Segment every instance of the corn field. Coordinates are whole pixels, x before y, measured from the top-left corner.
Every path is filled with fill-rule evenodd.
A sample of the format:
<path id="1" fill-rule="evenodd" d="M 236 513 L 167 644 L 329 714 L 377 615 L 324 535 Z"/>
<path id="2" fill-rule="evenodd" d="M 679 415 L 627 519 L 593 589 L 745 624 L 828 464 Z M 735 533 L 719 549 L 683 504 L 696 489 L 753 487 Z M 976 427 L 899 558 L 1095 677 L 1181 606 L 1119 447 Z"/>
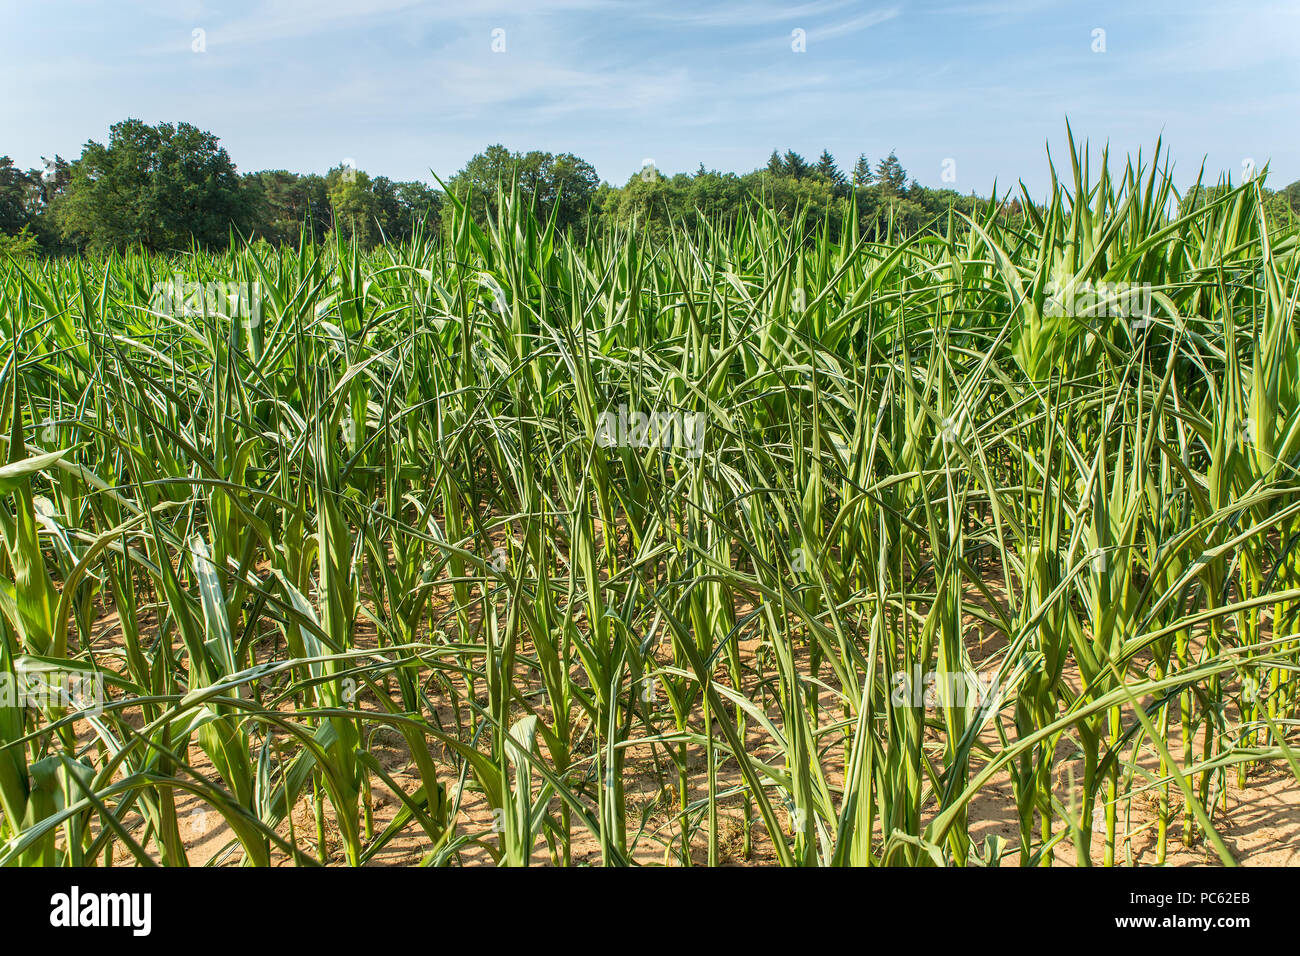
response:
<path id="1" fill-rule="evenodd" d="M 916 237 L 791 225 L 757 205 L 737 221 L 682 223 L 662 242 L 628 232 L 576 242 L 534 216 L 506 189 L 485 228 L 459 207 L 439 234 L 362 252 L 343 244 L 0 263 L 2 518 L 0 697 L 0 862 L 7 865 L 664 865 L 1077 866 L 1239 861 L 1224 834 L 1232 798 L 1271 774 L 1296 787 L 1300 592 L 1300 252 L 1295 226 L 1268 221 L 1255 182 L 1182 214 L 1162 157 L 1114 175 L 1071 144 L 1070 173 L 1022 217 L 953 214 Z"/>

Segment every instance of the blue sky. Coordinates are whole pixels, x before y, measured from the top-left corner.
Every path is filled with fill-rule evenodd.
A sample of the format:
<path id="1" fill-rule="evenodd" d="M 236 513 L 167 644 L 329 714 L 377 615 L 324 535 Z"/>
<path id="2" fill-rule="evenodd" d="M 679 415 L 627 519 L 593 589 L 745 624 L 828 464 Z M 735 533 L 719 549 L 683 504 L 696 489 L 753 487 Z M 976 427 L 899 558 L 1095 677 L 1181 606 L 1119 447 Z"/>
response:
<path id="1" fill-rule="evenodd" d="M 486 145 L 574 152 L 591 162 L 603 178 L 620 185 L 649 158 L 665 173 L 709 167 L 742 172 L 764 164 L 773 147 L 795 149 L 811 159 L 828 147 L 845 168 L 863 151 L 874 163 L 893 148 L 916 180 L 981 193 L 1022 179 L 1036 196 L 1048 183 L 1045 144 L 1064 162 L 1065 118 L 1097 148 L 1109 141 L 1113 155 L 1150 149 L 1163 133 L 1181 184 L 1194 179 L 1203 157 L 1215 174 L 1271 161 L 1274 188 L 1300 179 L 1300 1 L 1242 3 L 955 0 L 838 0 L 683 2 L 676 0 L 441 0 L 256 0 L 212 3 L 199 0 L 0 0 L 0 150 L 26 169 L 55 152 L 75 158 L 87 139 L 106 141 L 110 123 L 132 115 L 150 122 L 184 119 L 218 135 L 242 171 L 271 168 L 321 172 L 347 158 L 366 171 L 406 180 L 450 175 Z M 504 30 L 505 52 L 493 52 L 493 30 Z M 955 183 L 941 181 L 946 159 L 954 160 Z M 792 49 L 794 30 L 804 33 L 806 52 Z M 202 30 L 206 49 L 195 53 L 194 30 Z M 1105 52 L 1094 52 L 1097 29 L 1104 30 Z"/>

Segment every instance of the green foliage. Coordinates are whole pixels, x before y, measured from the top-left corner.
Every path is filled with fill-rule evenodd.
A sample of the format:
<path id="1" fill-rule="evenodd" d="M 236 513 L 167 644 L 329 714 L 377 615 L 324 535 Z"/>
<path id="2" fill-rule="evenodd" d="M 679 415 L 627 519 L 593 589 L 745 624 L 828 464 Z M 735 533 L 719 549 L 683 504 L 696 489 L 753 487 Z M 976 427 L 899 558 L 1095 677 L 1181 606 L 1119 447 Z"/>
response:
<path id="1" fill-rule="evenodd" d="M 850 179 L 852 187 L 859 188 L 871 185 L 875 179 L 870 163 L 865 154 L 860 154 L 855 163 Z"/>
<path id="2" fill-rule="evenodd" d="M 556 155 L 540 151 L 513 153 L 498 143 L 471 158 L 463 169 L 452 178 L 448 185 L 453 194 L 470 209 L 478 221 L 485 222 L 500 212 L 497 195 L 508 195 L 512 185 L 517 185 L 522 200 L 536 210 L 537 216 L 544 221 L 554 218 L 558 228 L 566 230 L 576 227 L 588 218 L 600 180 L 592 166 L 570 153 Z"/>
<path id="3" fill-rule="evenodd" d="M 784 153 L 782 171 L 784 176 L 798 180 L 802 180 L 811 173 L 812 168 L 801 155 L 791 149 Z"/>
<path id="4" fill-rule="evenodd" d="M 379 199 L 372 187 L 371 179 L 366 172 L 341 166 L 330 169 L 325 178 L 326 189 L 333 215 L 333 227 L 342 236 L 350 241 L 355 240 L 364 248 L 371 248 L 379 239 L 385 224 Z"/>
<path id="5" fill-rule="evenodd" d="M 888 156 L 877 165 L 874 180 L 885 195 L 893 197 L 901 195 L 906 185 L 907 175 L 895 153 L 891 150 Z"/>
<path id="6" fill-rule="evenodd" d="M 16 167 L 8 156 L 0 156 L 0 233 L 13 235 L 29 223 L 28 202 L 33 185 L 25 174 Z"/>
<path id="7" fill-rule="evenodd" d="M 37 255 L 40 247 L 37 238 L 31 231 L 30 226 L 24 225 L 20 231 L 12 235 L 0 234 L 0 261 L 6 256 L 20 259 L 33 257 Z"/>
<path id="8" fill-rule="evenodd" d="M 815 167 L 816 174 L 832 184 L 838 194 L 842 194 L 848 183 L 847 178 L 839 169 L 832 155 L 824 149 Z"/>
<path id="9" fill-rule="evenodd" d="M 295 243 L 304 235 L 311 242 L 321 242 L 332 226 L 330 201 L 324 177 L 314 175 L 299 175 L 282 169 L 245 174 L 243 178 L 244 189 L 249 201 L 253 235 L 274 244 Z"/>
<path id="10" fill-rule="evenodd" d="M 418 233 L 437 234 L 443 202 L 443 193 L 418 182 L 395 182 L 382 175 L 374 179 L 372 185 L 378 209 L 378 219 L 385 224 L 384 237 L 390 241 L 402 242 L 412 238 Z"/>
<path id="11" fill-rule="evenodd" d="M 138 246 L 151 250 L 224 247 L 232 231 L 274 244 L 320 243 L 333 232 L 368 249 L 383 241 L 397 242 L 441 233 L 446 196 L 430 186 L 338 167 L 321 176 L 273 169 L 236 176 L 234 166 L 214 136 L 187 124 L 150 126 L 131 119 L 113 126 L 108 147 L 91 142 L 73 165 L 57 157 L 40 170 L 19 171 L 7 157 L 0 157 L 0 234 L 15 235 L 25 228 L 45 254 Z M 951 211 L 972 215 L 987 203 L 976 197 L 912 182 L 893 150 L 873 167 L 862 153 L 846 175 L 828 149 L 811 163 L 795 150 L 773 151 L 765 167 L 744 174 L 699 168 L 693 174 L 642 170 L 621 186 L 602 183 L 591 165 L 571 153 L 513 152 L 497 143 L 471 158 L 449 181 L 450 191 L 480 227 L 487 227 L 502 211 L 497 199 L 514 188 L 540 219 L 580 238 L 615 234 L 634 225 L 655 239 L 665 238 L 676 223 L 695 230 L 704 223 L 732 224 L 757 204 L 808 235 L 825 228 L 834 239 L 851 230 L 871 238 L 904 237 L 927 229 L 942 230 Z M 1278 228 L 1300 214 L 1300 181 L 1280 191 L 1262 190 L 1267 220 Z M 1190 212 L 1226 193 L 1229 183 L 1195 186 L 1180 199 L 1180 207 Z M 1025 214 L 1020 197 L 1005 202 L 1002 215 L 1019 222 Z"/>
<path id="12" fill-rule="evenodd" d="M 732 222 L 744 207 L 749 187 L 744 179 L 732 173 L 701 171 L 694 175 L 680 174 L 669 177 L 654 172 L 650 175 L 634 174 L 621 189 L 607 190 L 599 196 L 601 227 L 605 230 L 617 230 L 635 227 L 654 237 L 667 236 L 673 223 L 695 222 L 700 214 L 708 221 Z"/>
<path id="13" fill-rule="evenodd" d="M 233 162 L 216 137 L 187 123 L 161 123 L 153 127 L 133 118 L 113 125 L 107 147 L 91 140 L 71 168 L 71 181 L 55 212 L 65 238 L 94 250 L 136 245 L 151 250 L 181 250 L 195 242 L 216 249 L 227 245 L 231 230 L 248 226 L 248 204 Z"/>
<path id="14" fill-rule="evenodd" d="M 766 860 L 783 865 L 1108 865 L 1241 855 L 1229 792 L 1258 773 L 1296 788 L 1300 591 L 1300 229 L 1268 223 L 1268 194 L 1254 181 L 1181 211 L 1168 178 L 1138 166 L 1090 178 L 1086 153 L 1072 148 L 1073 181 L 1015 219 L 986 204 L 968 216 L 952 208 L 920 239 L 895 231 L 906 204 L 929 216 L 928 193 L 857 190 L 886 221 L 876 237 L 808 218 L 852 206 L 825 176 L 696 172 L 597 193 L 612 208 L 626 193 L 687 211 L 657 239 L 632 210 L 604 232 L 550 234 L 534 199 L 493 191 L 486 228 L 452 193 L 441 231 L 365 251 L 360 231 L 389 187 L 335 170 L 325 179 L 338 225 L 359 239 L 302 249 L 259 241 L 231 250 L 0 262 L 0 467 L 0 673 L 64 671 L 103 677 L 108 698 L 89 735 L 80 704 L 0 705 L 0 865 L 373 864 L 412 850 L 422 863 L 681 863 Z M 1060 287 L 1150 285 L 1150 303 L 1134 313 L 1058 308 Z M 257 282 L 262 307 L 158 299 L 159 276 L 225 291 Z M 1006 842 L 980 840 L 975 805 L 1011 823 Z M 619 428 L 638 413 L 682 427 Z"/>

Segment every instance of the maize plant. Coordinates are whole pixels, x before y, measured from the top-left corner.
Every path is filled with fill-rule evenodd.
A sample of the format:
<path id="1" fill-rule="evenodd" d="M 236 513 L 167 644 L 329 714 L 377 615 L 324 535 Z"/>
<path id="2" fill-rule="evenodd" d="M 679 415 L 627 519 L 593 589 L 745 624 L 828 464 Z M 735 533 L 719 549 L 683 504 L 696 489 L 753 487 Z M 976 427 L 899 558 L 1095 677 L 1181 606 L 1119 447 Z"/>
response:
<path id="1" fill-rule="evenodd" d="M 364 252 L 341 240 L 173 256 L 138 253 L 0 263 L 0 863 L 8 865 L 854 865 L 965 866 L 1252 861 L 1250 848 L 1224 838 L 1237 806 L 1268 776 L 1295 800 L 1300 694 L 1300 236 L 1268 218 L 1256 180 L 1187 211 L 1157 155 L 1093 177 L 1087 147 L 1071 144 L 1071 173 L 1015 219 L 1000 204 L 944 216 L 915 237 L 820 230 L 756 206 L 735 220 L 682 222 L 652 242 L 634 227 L 575 241 L 505 187 L 484 223 L 456 204 L 438 233 Z"/>

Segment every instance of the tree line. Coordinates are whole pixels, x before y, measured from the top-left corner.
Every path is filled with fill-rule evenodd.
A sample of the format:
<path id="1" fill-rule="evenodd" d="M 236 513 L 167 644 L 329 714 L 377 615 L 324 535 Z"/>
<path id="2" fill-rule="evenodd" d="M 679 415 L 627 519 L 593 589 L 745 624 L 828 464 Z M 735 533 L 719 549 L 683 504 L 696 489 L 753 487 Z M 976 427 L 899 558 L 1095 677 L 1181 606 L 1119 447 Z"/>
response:
<path id="1" fill-rule="evenodd" d="M 275 244 L 320 241 L 334 234 L 368 247 L 438 230 L 449 196 L 421 182 L 394 181 L 341 163 L 323 175 L 277 170 L 241 173 L 216 136 L 187 123 L 149 125 L 135 118 L 112 125 L 107 145 L 90 140 L 76 160 L 46 159 L 40 169 L 21 170 L 6 156 L 0 156 L 0 249 L 21 253 L 63 254 L 135 247 L 165 252 L 198 246 L 218 249 L 249 238 Z M 516 184 L 521 198 L 560 229 L 584 235 L 632 226 L 654 236 L 699 215 L 724 223 L 756 201 L 785 219 L 800 215 L 807 226 L 839 232 L 856 213 L 860 230 L 911 235 L 954 208 L 970 214 L 989 200 L 954 190 L 928 188 L 910 178 L 894 152 L 874 163 L 860 154 L 846 172 L 827 149 L 814 161 L 792 150 L 774 151 L 765 167 L 743 174 L 699 168 L 693 173 L 665 175 L 649 163 L 620 187 L 602 181 L 590 163 L 571 153 L 514 152 L 495 144 L 472 157 L 445 185 L 481 222 L 495 214 L 499 184 Z M 1300 214 L 1300 184 L 1267 194 L 1272 213 L 1289 221 Z M 1207 202 L 1220 187 L 1204 187 L 1189 193 L 1189 202 Z M 1003 212 L 1014 217 L 1022 212 L 1018 200 L 1010 200 Z"/>
<path id="2" fill-rule="evenodd" d="M 184 250 L 194 245 L 218 249 L 246 239 L 295 244 L 304 236 L 315 242 L 336 231 L 369 247 L 384 239 L 403 240 L 422 228 L 437 228 L 444 195 L 421 182 L 398 182 L 341 164 L 322 175 L 270 170 L 241 174 L 216 136 L 187 123 L 149 125 L 132 118 L 112 126 L 107 145 L 90 140 L 79 158 L 70 162 L 59 155 L 44 161 L 42 169 L 19 170 L 8 156 L 0 156 L 0 235 L 10 237 L 9 247 L 55 254 L 139 247 L 154 251 Z"/>

